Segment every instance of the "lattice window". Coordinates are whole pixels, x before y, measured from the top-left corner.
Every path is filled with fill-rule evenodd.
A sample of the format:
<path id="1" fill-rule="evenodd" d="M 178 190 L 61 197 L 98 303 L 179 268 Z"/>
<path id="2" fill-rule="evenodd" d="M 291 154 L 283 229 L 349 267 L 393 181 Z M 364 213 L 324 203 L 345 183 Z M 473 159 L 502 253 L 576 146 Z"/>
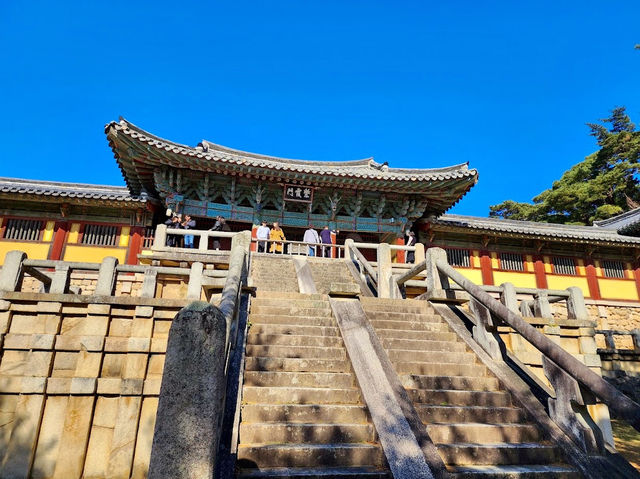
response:
<path id="1" fill-rule="evenodd" d="M 119 232 L 119 227 L 116 226 L 104 225 L 89 224 L 84 226 L 84 231 L 81 242 L 82 244 L 100 246 L 116 246 Z"/>
<path id="2" fill-rule="evenodd" d="M 573 258 L 563 257 L 553 257 L 552 259 L 554 271 L 556 274 L 571 275 L 575 275 L 577 274 L 575 262 Z"/>
<path id="3" fill-rule="evenodd" d="M 4 234 L 4 239 L 10 240 L 33 241 L 38 241 L 40 238 L 40 233 L 43 228 L 43 221 L 38 220 L 20 219 L 8 219 Z"/>
<path id="4" fill-rule="evenodd" d="M 514 253 L 500 253 L 500 259 L 501 269 L 505 270 L 524 271 L 524 262 L 522 254 Z"/>
<path id="5" fill-rule="evenodd" d="M 624 265 L 622 261 L 612 260 L 602 260 L 602 268 L 604 276 L 614 278 L 624 278 Z"/>
<path id="6" fill-rule="evenodd" d="M 446 249 L 447 256 L 447 260 L 449 264 L 453 266 L 464 267 L 470 267 L 470 254 L 469 250 L 455 249 Z"/>
<path id="7" fill-rule="evenodd" d="M 155 228 L 153 227 L 146 227 L 144 231 L 143 245 L 141 246 L 144 248 L 151 248 L 153 245 L 155 233 Z"/>

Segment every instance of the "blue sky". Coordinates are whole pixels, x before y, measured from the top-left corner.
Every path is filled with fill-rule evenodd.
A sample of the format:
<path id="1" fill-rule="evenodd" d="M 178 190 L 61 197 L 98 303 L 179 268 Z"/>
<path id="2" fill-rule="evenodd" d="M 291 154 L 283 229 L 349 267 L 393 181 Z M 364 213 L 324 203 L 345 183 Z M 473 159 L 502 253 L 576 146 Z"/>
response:
<path id="1" fill-rule="evenodd" d="M 0 176 L 114 184 L 124 184 L 103 132 L 103 126 L 121 115 L 146 130 L 170 140 L 193 145 L 203 139 L 235 148 L 271 155 L 316 160 L 348 160 L 372 156 L 395 167 L 435 167 L 467 162 L 481 174 L 478 185 L 451 211 L 462 214 L 487 216 L 489 205 L 508 199 L 528 201 L 597 147 L 584 124 L 604 117 L 614 106 L 626 106 L 635 123 L 640 123 L 640 51 L 633 48 L 640 40 L 640 1 L 497 2 L 459 1 L 444 2 L 318 1 L 252 2 L 63 2 L 0 2 Z"/>

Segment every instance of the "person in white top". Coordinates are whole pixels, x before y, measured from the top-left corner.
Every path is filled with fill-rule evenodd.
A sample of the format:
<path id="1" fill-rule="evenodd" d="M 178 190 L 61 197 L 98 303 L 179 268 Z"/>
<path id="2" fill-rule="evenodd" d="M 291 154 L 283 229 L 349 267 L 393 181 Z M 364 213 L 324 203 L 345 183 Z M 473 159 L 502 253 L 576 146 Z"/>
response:
<path id="1" fill-rule="evenodd" d="M 258 228 L 256 233 L 256 237 L 258 241 L 258 246 L 257 250 L 259 253 L 268 252 L 268 248 L 267 247 L 268 241 L 270 234 L 270 229 L 267 225 L 267 222 L 263 220 Z"/>
<path id="2" fill-rule="evenodd" d="M 415 234 L 412 230 L 407 232 L 408 238 L 406 242 L 406 246 L 414 246 L 416 245 L 416 241 Z M 406 262 L 409 263 L 414 263 L 415 261 L 415 252 L 413 251 L 407 251 Z"/>
<path id="3" fill-rule="evenodd" d="M 304 243 L 309 243 L 309 249 L 308 256 L 315 256 L 316 248 L 315 244 L 320 243 L 320 239 L 317 230 L 313 229 L 313 225 L 309 225 L 309 228 L 305 231 L 303 239 Z"/>

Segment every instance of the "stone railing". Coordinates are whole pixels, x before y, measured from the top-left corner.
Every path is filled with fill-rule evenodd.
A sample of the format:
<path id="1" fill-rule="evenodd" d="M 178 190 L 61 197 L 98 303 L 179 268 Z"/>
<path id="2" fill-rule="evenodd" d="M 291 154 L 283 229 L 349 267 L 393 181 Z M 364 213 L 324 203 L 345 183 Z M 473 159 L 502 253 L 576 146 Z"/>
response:
<path id="1" fill-rule="evenodd" d="M 232 232 L 205 230 L 168 228 L 167 225 L 159 224 L 156 228 L 153 245 L 151 249 L 154 252 L 185 252 L 214 253 L 216 249 L 209 249 L 209 239 L 217 240 L 233 238 L 236 233 Z M 167 240 L 169 236 L 179 237 L 190 236 L 194 236 L 194 248 L 186 248 L 171 246 L 167 246 Z"/>
<path id="2" fill-rule="evenodd" d="M 247 281 L 250 240 L 250 231 L 235 234 L 232 241 L 228 272 L 218 307 L 205 302 L 194 302 L 179 312 L 172 324 L 167 345 L 167 354 L 161 388 L 148 477 L 161 478 L 188 477 L 213 477 L 222 430 L 222 420 L 224 412 L 228 377 L 233 350 L 237 343 L 239 315 L 247 305 L 241 306 L 244 285 Z"/>
<path id="3" fill-rule="evenodd" d="M 523 318 L 520 314 L 524 308 L 527 313 L 532 312 L 542 318 L 550 318 L 549 297 L 566 299 L 569 321 L 577 322 L 589 320 L 579 288 L 571 288 L 566 292 L 537 292 L 532 304 L 528 300 L 523 307 L 517 308 L 516 289 L 508 285 L 502 288 L 501 301 L 495 299 L 483 288 L 470 281 L 448 264 L 445 250 L 438 248 L 430 248 L 424 263 L 429 284 L 428 297 L 432 302 L 452 300 L 450 281 L 455 282 L 471 299 L 470 308 L 473 314 L 473 339 L 495 360 L 504 361 L 508 360 L 506 348 L 500 337 L 498 328 L 503 325 L 511 328 L 541 353 L 544 372 L 554 394 L 549 397 L 549 413 L 554 422 L 588 454 L 597 456 L 604 454 L 604 442 L 607 431 L 600 430 L 589 415 L 588 406 L 597 399 L 614 411 L 617 417 L 626 421 L 640 432 L 640 405 L 630 399 L 608 383 L 601 376 Z M 593 323 L 591 323 L 591 345 L 595 348 Z M 583 325 L 588 330 L 588 322 Z"/>
<path id="4" fill-rule="evenodd" d="M 603 375 L 609 378 L 619 378 L 632 377 L 636 381 L 640 381 L 640 329 L 636 329 L 631 331 L 609 330 L 596 330 L 595 332 L 597 337 L 601 335 L 604 337 L 605 348 L 598 348 L 598 353 L 602 362 Z M 637 391 L 636 395 L 640 396 L 640 391 Z M 615 341 L 617 337 L 620 341 Z"/>
<path id="5" fill-rule="evenodd" d="M 346 248 L 342 245 L 321 243 L 308 243 L 301 241 L 292 241 L 286 240 L 282 241 L 260 240 L 252 237 L 252 243 L 256 245 L 255 251 L 260 252 L 271 253 L 271 247 L 273 244 L 280 245 L 282 250 L 280 253 L 286 255 L 322 257 L 333 258 L 344 258 Z"/>

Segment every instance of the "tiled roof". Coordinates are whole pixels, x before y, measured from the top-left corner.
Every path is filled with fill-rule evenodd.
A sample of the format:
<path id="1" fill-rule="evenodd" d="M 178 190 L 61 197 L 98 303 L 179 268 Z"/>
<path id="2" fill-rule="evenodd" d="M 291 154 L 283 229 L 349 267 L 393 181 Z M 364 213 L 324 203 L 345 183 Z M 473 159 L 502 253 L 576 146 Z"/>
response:
<path id="1" fill-rule="evenodd" d="M 323 162 L 287 159 L 235 150 L 208 142 L 204 140 L 194 147 L 178 144 L 155 136 L 122 119 L 105 125 L 105 133 L 130 191 L 134 193 L 145 191 L 154 196 L 160 196 L 153 173 L 162 168 L 174 168 L 188 171 L 192 174 L 207 173 L 237 176 L 255 180 L 276 183 L 289 182 L 323 188 L 344 188 L 416 196 L 428 200 L 426 213 L 441 214 L 461 199 L 477 181 L 478 175 L 476 170 L 468 168 L 466 163 L 443 168 L 423 169 L 390 168 L 371 159 L 341 162 Z"/>
<path id="2" fill-rule="evenodd" d="M 148 197 L 144 194 L 139 196 L 131 195 L 127 187 L 58 182 L 12 178 L 4 178 L 0 177 L 0 194 L 34 195 L 44 199 L 64 198 L 70 200 L 76 199 L 91 200 L 113 201 L 129 203 L 145 203 Z"/>
<path id="3" fill-rule="evenodd" d="M 625 233 L 630 233 L 640 229 L 640 208 L 636 208 L 604 220 L 594 222 L 594 226 L 605 229 L 612 229 L 617 231 L 622 234 Z"/>
<path id="4" fill-rule="evenodd" d="M 518 236 L 531 236 L 546 239 L 562 240 L 584 242 L 590 241 L 611 243 L 640 245 L 640 238 L 622 235 L 613 229 L 608 229 L 591 226 L 580 226 L 523 221 L 494 218 L 487 218 L 449 214 L 445 214 L 432 222 L 437 225 L 468 230 L 476 230 L 489 233 L 499 233 Z"/>

